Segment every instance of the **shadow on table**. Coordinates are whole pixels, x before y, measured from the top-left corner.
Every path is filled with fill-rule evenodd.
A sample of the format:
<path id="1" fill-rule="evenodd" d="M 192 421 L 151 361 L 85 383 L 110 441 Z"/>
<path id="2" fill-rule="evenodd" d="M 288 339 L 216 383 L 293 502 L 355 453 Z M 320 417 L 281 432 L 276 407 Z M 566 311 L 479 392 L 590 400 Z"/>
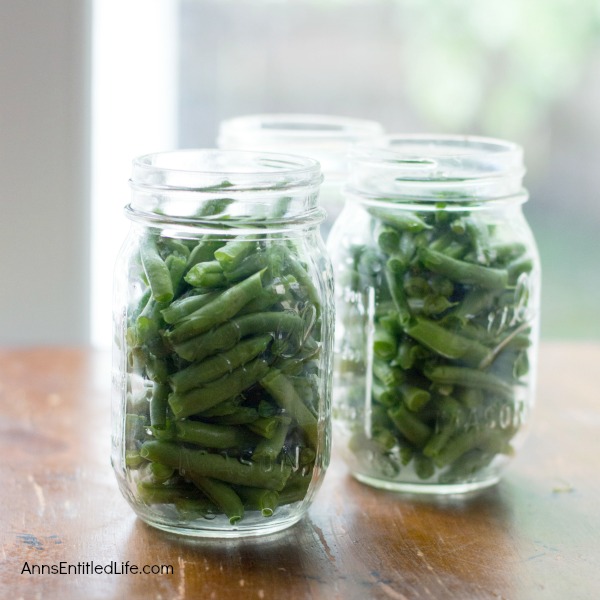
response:
<path id="1" fill-rule="evenodd" d="M 165 597 L 192 597 L 201 590 L 201 598 L 272 597 L 275 590 L 279 597 L 361 599 L 368 597 L 414 597 L 426 589 L 436 597 L 454 598 L 452 594 L 466 592 L 475 597 L 487 598 L 499 594 L 510 597 L 512 588 L 510 567 L 517 559 L 510 535 L 511 505 L 502 484 L 475 495 L 437 499 L 408 496 L 369 488 L 348 477 L 339 479 L 334 493 L 320 493 L 318 500 L 304 520 L 287 530 L 263 537 L 223 540 L 187 538 L 153 529 L 139 520 L 134 523 L 123 552 L 132 563 L 143 564 L 151 557 L 154 563 L 172 565 L 175 574 L 122 578 L 122 595 L 132 597 L 148 588 L 147 577 L 152 577 L 156 593 Z"/>
<path id="2" fill-rule="evenodd" d="M 271 598 L 276 590 L 279 597 L 300 598 L 337 597 L 324 592 L 337 587 L 338 575 L 322 531 L 307 517 L 290 528 L 276 534 L 232 540 L 198 539 L 175 535 L 149 527 L 139 519 L 134 522 L 123 553 L 133 564 L 144 565 L 152 555 L 153 564 L 173 565 L 173 575 L 152 575 L 122 578 L 122 597 L 135 597 L 148 589 L 147 577 L 152 577 L 157 595 L 170 598 L 186 597 L 219 598 L 251 597 L 256 598 Z M 343 595 L 351 599 L 353 595 Z"/>

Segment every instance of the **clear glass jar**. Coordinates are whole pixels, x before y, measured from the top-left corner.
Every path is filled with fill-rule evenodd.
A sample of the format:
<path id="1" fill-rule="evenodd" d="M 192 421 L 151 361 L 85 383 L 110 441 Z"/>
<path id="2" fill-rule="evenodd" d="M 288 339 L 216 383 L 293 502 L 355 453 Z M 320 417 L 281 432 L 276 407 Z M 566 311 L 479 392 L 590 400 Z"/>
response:
<path id="1" fill-rule="evenodd" d="M 352 145 L 383 134 L 383 127 L 375 121 L 342 117 L 304 114 L 265 114 L 235 117 L 224 121 L 220 124 L 217 142 L 219 148 L 281 152 L 311 157 L 319 161 L 324 177 L 320 192 L 320 204 L 326 209 L 327 217 L 320 229 L 325 240 L 335 220 L 341 211 L 344 203 L 341 189 L 346 180 L 347 172 L 347 153 Z"/>
<path id="2" fill-rule="evenodd" d="M 133 225 L 117 261 L 115 277 L 112 462 L 122 493 L 140 518 L 159 529 L 196 536 L 235 537 L 272 533 L 296 523 L 306 512 L 323 478 L 330 456 L 333 288 L 331 267 L 318 229 L 325 212 L 316 205 L 321 176 L 317 161 L 306 158 L 265 153 L 189 150 L 143 156 L 133 162 L 131 203 L 125 209 Z"/>
<path id="3" fill-rule="evenodd" d="M 521 183 L 524 172 L 521 147 L 504 141 L 472 136 L 386 136 L 374 142 L 357 145 L 352 154 L 346 205 L 330 235 L 328 245 L 336 283 L 336 334 L 334 368 L 334 436 L 354 477 L 365 483 L 390 490 L 444 494 L 466 492 L 494 484 L 512 455 L 522 442 L 533 403 L 539 317 L 540 267 L 535 242 L 521 209 L 528 196 Z"/>

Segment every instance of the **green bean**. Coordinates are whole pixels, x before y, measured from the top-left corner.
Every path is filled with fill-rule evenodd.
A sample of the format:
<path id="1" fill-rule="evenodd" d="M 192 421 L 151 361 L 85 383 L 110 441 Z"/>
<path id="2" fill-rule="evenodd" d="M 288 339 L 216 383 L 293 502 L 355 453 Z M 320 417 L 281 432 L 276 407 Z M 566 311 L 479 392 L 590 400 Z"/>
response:
<path id="1" fill-rule="evenodd" d="M 479 428 L 473 428 L 462 432 L 453 437 L 439 453 L 435 456 L 434 461 L 437 467 L 441 468 L 453 463 L 466 453 L 474 449 L 481 449 L 496 454 L 500 452 L 508 452 L 506 440 L 506 432 L 499 430 L 483 430 Z"/>
<path id="2" fill-rule="evenodd" d="M 188 317 L 193 313 L 214 299 L 219 293 L 217 290 L 209 293 L 193 295 L 181 298 L 173 302 L 167 307 L 161 310 L 164 321 L 168 324 L 174 324 Z"/>
<path id="3" fill-rule="evenodd" d="M 243 306 L 258 296 L 263 289 L 262 284 L 262 272 L 258 272 L 224 291 L 209 302 L 187 317 L 185 321 L 177 324 L 164 336 L 173 344 L 182 342 L 205 332 L 217 325 L 224 323 L 236 315 Z"/>
<path id="4" fill-rule="evenodd" d="M 236 239 L 229 242 L 214 252 L 214 256 L 220 265 L 223 271 L 237 269 L 244 259 L 256 251 L 257 247 L 257 244 L 255 240 L 238 240 Z"/>
<path id="5" fill-rule="evenodd" d="M 173 477 L 175 473 L 175 469 L 167 466 L 160 463 L 150 463 L 148 466 L 148 471 L 149 471 L 151 480 L 153 483 L 162 484 L 168 481 Z"/>
<path id="6" fill-rule="evenodd" d="M 512 386 L 493 374 L 465 367 L 447 366 L 435 366 L 431 367 L 425 367 L 424 374 L 433 382 L 467 387 L 479 389 L 497 394 L 507 399 L 512 399 L 514 394 Z"/>
<path id="7" fill-rule="evenodd" d="M 401 325 L 404 326 L 410 321 L 410 310 L 405 295 L 401 278 L 396 274 L 392 272 L 389 268 L 385 268 L 385 277 L 389 290 L 398 313 L 398 320 Z"/>
<path id="8" fill-rule="evenodd" d="M 131 413 L 127 413 L 125 420 L 125 427 L 127 444 L 129 449 L 135 449 L 134 440 L 145 439 L 145 428 L 147 424 L 146 417 L 141 415 Z"/>
<path id="9" fill-rule="evenodd" d="M 237 396 L 221 402 L 210 409 L 200 412 L 199 416 L 203 418 L 220 417 L 238 412 L 244 399 L 242 395 Z"/>
<path id="10" fill-rule="evenodd" d="M 229 398 L 236 396 L 253 385 L 269 371 L 269 365 L 265 360 L 258 358 L 247 364 L 216 380 L 183 393 L 174 392 L 169 397 L 169 404 L 176 418 L 183 418 L 206 410 Z"/>
<path id="11" fill-rule="evenodd" d="M 129 313 L 129 323 L 132 324 L 137 320 L 138 316 L 142 313 L 144 309 L 148 304 L 150 300 L 152 295 L 152 291 L 149 286 L 143 293 L 136 305 Z"/>
<path id="12" fill-rule="evenodd" d="M 479 221 L 472 218 L 465 218 L 466 232 L 469 238 L 475 253 L 477 262 L 481 264 L 489 264 L 494 257 L 494 252 L 490 245 L 489 232 L 487 226 Z"/>
<path id="13" fill-rule="evenodd" d="M 181 343 L 173 344 L 174 349 L 177 354 L 188 361 L 199 361 L 217 352 L 229 350 L 245 336 L 266 333 L 272 333 L 274 338 L 279 340 L 292 338 L 301 339 L 304 335 L 304 322 L 302 318 L 291 312 L 264 312 L 239 316 L 212 330 Z"/>
<path id="14" fill-rule="evenodd" d="M 229 519 L 230 524 L 233 525 L 242 519 L 244 515 L 244 507 L 240 498 L 230 486 L 218 480 L 209 477 L 191 476 L 192 481 Z"/>
<path id="15" fill-rule="evenodd" d="M 373 207 L 369 209 L 370 213 L 383 221 L 403 231 L 418 232 L 432 228 L 425 221 L 415 214 L 413 213 L 394 211 L 390 211 Z"/>
<path id="16" fill-rule="evenodd" d="M 225 212 L 228 206 L 234 202 L 234 199 L 218 197 L 220 198 L 214 198 L 204 201 L 199 209 L 195 214 L 196 217 L 203 217 L 214 216 Z M 221 191 L 233 185 L 229 181 L 224 181 L 219 184 L 202 188 L 198 191 L 206 192 L 211 191 Z"/>
<path id="17" fill-rule="evenodd" d="M 184 278 L 187 283 L 194 287 L 213 288 L 223 287 L 228 283 L 221 265 L 217 260 L 205 262 L 199 262 L 189 269 Z"/>
<path id="18" fill-rule="evenodd" d="M 277 424 L 276 429 L 273 433 L 270 438 L 266 437 L 259 442 L 253 452 L 253 460 L 257 460 L 268 459 L 274 461 L 280 453 L 284 445 L 290 424 L 280 420 Z"/>
<path id="19" fill-rule="evenodd" d="M 390 366 L 389 363 L 382 360 L 375 360 L 373 364 L 373 374 L 386 386 L 396 385 L 404 382 L 406 378 L 405 374 L 401 369 Z"/>
<path id="20" fill-rule="evenodd" d="M 256 436 L 250 433 L 243 428 L 232 426 L 205 423 L 201 421 L 192 421 L 184 419 L 174 423 L 175 431 L 175 439 L 182 442 L 193 444 L 208 448 L 226 449 L 236 447 L 240 447 L 244 448 L 252 446 L 256 443 Z"/>
<path id="21" fill-rule="evenodd" d="M 211 422 L 224 425 L 247 425 L 252 423 L 260 418 L 260 416 L 256 408 L 252 407 L 241 406 L 233 412 L 219 416 L 215 416 L 211 417 Z M 206 413 L 205 411 L 202 415 L 203 417 Z"/>
<path id="22" fill-rule="evenodd" d="M 144 458 L 170 466 L 186 474 L 190 477 L 209 477 L 231 484 L 270 489 L 281 492 L 292 472 L 291 467 L 282 464 L 268 471 L 251 462 L 241 462 L 237 459 L 209 453 L 199 450 L 191 450 L 170 442 L 148 441 L 142 445 L 140 453 Z"/>
<path id="23" fill-rule="evenodd" d="M 146 364 L 145 365 L 147 377 L 156 383 L 166 384 L 169 376 L 167 363 L 162 358 L 155 355 L 149 348 L 146 348 L 142 351 L 144 356 Z"/>
<path id="24" fill-rule="evenodd" d="M 266 439 L 271 439 L 275 434 L 281 422 L 281 420 L 275 416 L 267 417 L 258 416 L 260 417 L 247 425 L 249 430 Z"/>
<path id="25" fill-rule="evenodd" d="M 153 388 L 152 396 L 150 402 L 150 422 L 152 427 L 164 428 L 166 424 L 168 404 L 168 397 L 170 389 L 168 385 L 160 383 L 156 383 Z"/>
<path id="26" fill-rule="evenodd" d="M 214 259 L 214 252 L 224 245 L 226 241 L 217 240 L 213 240 L 209 238 L 206 238 L 199 241 L 191 251 L 186 264 L 186 273 L 194 266 L 199 263 L 203 263 Z"/>
<path id="27" fill-rule="evenodd" d="M 229 373 L 254 359 L 265 351 L 272 339 L 271 334 L 261 336 L 251 337 L 241 341 L 227 352 L 215 355 L 201 362 L 195 363 L 175 373 L 169 378 L 175 392 L 181 393 L 215 380 Z"/>
<path id="28" fill-rule="evenodd" d="M 428 457 L 423 454 L 417 454 L 414 458 L 414 468 L 415 472 L 420 479 L 428 479 L 434 475 L 435 471 L 435 466 L 433 461 Z"/>
<path id="29" fill-rule="evenodd" d="M 451 297 L 454 292 L 455 287 L 452 281 L 442 276 L 437 275 L 433 275 L 430 279 L 430 286 L 433 291 L 438 294 L 447 298 Z"/>
<path id="30" fill-rule="evenodd" d="M 400 389 L 404 403 L 408 409 L 414 412 L 420 411 L 430 400 L 431 396 L 428 391 L 414 385 L 403 384 Z"/>
<path id="31" fill-rule="evenodd" d="M 430 427 L 421 421 L 417 416 L 402 405 L 397 406 L 388 410 L 388 414 L 391 419 L 398 430 L 402 435 L 416 446 L 422 448 L 427 442 L 433 433 Z"/>
<path id="32" fill-rule="evenodd" d="M 395 405 L 400 395 L 399 389 L 392 386 L 387 387 L 381 385 L 376 381 L 372 381 L 372 391 L 373 399 L 380 404 L 387 407 Z"/>
<path id="33" fill-rule="evenodd" d="M 272 368 L 267 375 L 260 380 L 260 384 L 266 389 L 273 398 L 298 424 L 306 436 L 309 443 L 314 449 L 318 448 L 318 425 L 315 417 L 302 401 L 288 378 L 276 369 Z"/>
<path id="34" fill-rule="evenodd" d="M 394 357 L 397 352 L 397 338 L 387 330 L 382 328 L 380 328 L 375 331 L 373 345 L 374 353 L 378 358 L 388 360 Z"/>
<path id="35" fill-rule="evenodd" d="M 389 254 L 391 254 L 399 250 L 400 240 L 400 234 L 395 228 L 380 224 L 376 224 L 375 238 L 381 250 Z"/>
<path id="36" fill-rule="evenodd" d="M 140 244 L 140 255 L 142 264 L 151 289 L 153 298 L 158 302 L 169 302 L 173 299 L 174 293 L 171 275 L 167 266 L 161 257 L 158 251 L 155 237 L 151 235 L 145 235 Z"/>
<path id="37" fill-rule="evenodd" d="M 430 286 L 426 279 L 423 277 L 411 275 L 404 281 L 404 288 L 408 296 L 416 298 L 423 298 L 430 293 Z"/>
<path id="38" fill-rule="evenodd" d="M 441 400 L 439 404 L 439 429 L 434 432 L 423 449 L 423 454 L 431 458 L 436 457 L 455 433 L 459 429 L 464 425 L 465 418 L 463 408 L 454 398 L 446 397 Z"/>
<path id="39" fill-rule="evenodd" d="M 500 290 L 504 289 L 508 284 L 508 272 L 503 269 L 499 269 L 477 265 L 452 258 L 444 254 L 424 248 L 419 249 L 419 257 L 424 266 L 434 272 L 445 276 L 452 280 L 462 284 L 477 285 L 487 289 Z"/>
<path id="40" fill-rule="evenodd" d="M 477 288 L 471 288 L 465 295 L 460 303 L 448 313 L 447 317 L 451 317 L 463 321 L 471 319 L 482 311 L 492 306 L 495 297 L 497 296 L 498 292 Z"/>
<path id="41" fill-rule="evenodd" d="M 308 493 L 311 481 L 310 475 L 302 475 L 300 470 L 289 478 L 284 489 L 279 492 L 279 504 L 282 505 L 289 504 L 304 500 Z"/>
<path id="42" fill-rule="evenodd" d="M 433 351 L 446 358 L 453 359 L 459 359 L 469 365 L 476 366 L 489 355 L 489 349 L 476 341 L 466 338 L 460 336 L 447 330 L 443 327 L 434 322 L 421 317 L 417 317 L 412 325 L 406 328 L 406 333 L 411 337 Z"/>
<path id="43" fill-rule="evenodd" d="M 272 490 L 247 487 L 241 486 L 237 486 L 236 489 L 243 501 L 248 505 L 254 509 L 260 510 L 264 517 L 269 517 L 273 515 L 279 503 L 280 494 L 277 492 Z"/>
<path id="44" fill-rule="evenodd" d="M 451 484 L 456 482 L 460 482 L 471 477 L 489 464 L 495 456 L 495 453 L 483 451 L 484 450 L 474 449 L 464 454 L 460 457 L 444 472 L 440 476 L 440 483 L 447 483 Z"/>
<path id="45" fill-rule="evenodd" d="M 286 215 L 293 201 L 293 197 L 279 197 L 276 202 L 271 215 L 271 218 L 275 220 L 282 218 Z"/>
<path id="46" fill-rule="evenodd" d="M 288 251 L 285 255 L 285 258 L 290 274 L 295 277 L 301 287 L 305 292 L 309 300 L 317 309 L 318 312 L 320 308 L 320 294 L 315 286 L 313 278 L 306 269 L 292 253 Z"/>
<path id="47" fill-rule="evenodd" d="M 422 309 L 423 313 L 429 316 L 437 316 L 456 305 L 456 302 L 452 302 L 444 296 L 440 295 L 430 294 L 423 299 L 423 305 Z"/>
<path id="48" fill-rule="evenodd" d="M 182 282 L 185 271 L 187 262 L 186 257 L 178 255 L 172 254 L 165 259 L 165 264 L 169 271 L 171 279 L 172 287 L 174 291 L 174 296 L 181 291 L 182 285 L 186 282 Z"/>
<path id="49" fill-rule="evenodd" d="M 525 255 L 514 260 L 507 265 L 507 268 L 509 279 L 512 283 L 516 283 L 517 278 L 523 273 L 530 273 L 533 269 L 533 257 Z"/>

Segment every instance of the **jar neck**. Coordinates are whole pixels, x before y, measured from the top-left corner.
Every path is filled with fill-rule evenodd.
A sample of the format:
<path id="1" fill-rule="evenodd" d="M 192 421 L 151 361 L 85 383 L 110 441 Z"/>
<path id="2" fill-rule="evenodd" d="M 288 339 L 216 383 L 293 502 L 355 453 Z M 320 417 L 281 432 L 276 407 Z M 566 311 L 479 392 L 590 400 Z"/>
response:
<path id="1" fill-rule="evenodd" d="M 170 223 L 193 227 L 227 228 L 270 227 L 309 227 L 322 221 L 324 217 L 323 212 L 318 206 L 318 192 L 322 177 L 318 163 L 314 160 L 295 156 L 253 152 L 206 150 L 184 150 L 144 156 L 134 160 L 132 177 L 130 181 L 132 191 L 131 202 L 126 209 L 128 217 L 133 220 L 155 225 Z"/>
<path id="2" fill-rule="evenodd" d="M 386 136 L 372 142 L 358 145 L 352 152 L 349 181 L 347 188 L 348 194 L 376 201 L 429 205 L 443 204 L 447 205 L 515 203 L 522 203 L 528 198 L 521 184 L 524 174 L 521 148 L 515 144 L 489 138 L 450 136 Z"/>

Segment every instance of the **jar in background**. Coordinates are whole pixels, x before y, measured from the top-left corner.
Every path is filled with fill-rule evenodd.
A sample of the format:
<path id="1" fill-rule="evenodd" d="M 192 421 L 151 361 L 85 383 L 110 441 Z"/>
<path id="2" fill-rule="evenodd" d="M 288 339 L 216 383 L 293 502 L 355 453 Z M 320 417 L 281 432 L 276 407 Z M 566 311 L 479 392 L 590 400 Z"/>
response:
<path id="1" fill-rule="evenodd" d="M 460 493 L 493 485 L 522 441 L 533 405 L 539 316 L 540 266 L 535 242 L 521 209 L 528 196 L 521 183 L 524 172 L 521 147 L 508 142 L 472 136 L 389 136 L 356 146 L 352 152 L 346 205 L 327 240 L 336 280 L 336 331 L 334 379 L 334 435 L 354 476 L 364 483 L 391 490 L 432 493 Z"/>
<path id="2" fill-rule="evenodd" d="M 333 310 L 332 273 L 318 229 L 325 212 L 316 205 L 321 176 L 318 162 L 307 158 L 263 153 L 189 150 L 146 155 L 133 162 L 131 203 L 125 209 L 133 225 L 117 261 L 115 279 L 112 464 L 123 495 L 143 521 L 163 530 L 195 536 L 236 537 L 271 533 L 292 525 L 305 514 L 324 476 L 330 457 L 330 405 Z"/>
<path id="3" fill-rule="evenodd" d="M 234 117 L 224 121 L 220 125 L 217 143 L 220 148 L 280 152 L 311 157 L 319 161 L 324 177 L 320 192 L 319 201 L 326 211 L 327 217 L 321 228 L 322 234 L 326 240 L 333 223 L 341 211 L 343 204 L 341 188 L 345 182 L 347 174 L 347 153 L 352 145 L 383 134 L 383 128 L 378 122 L 335 116 L 328 116 L 304 114 L 265 114 Z"/>

